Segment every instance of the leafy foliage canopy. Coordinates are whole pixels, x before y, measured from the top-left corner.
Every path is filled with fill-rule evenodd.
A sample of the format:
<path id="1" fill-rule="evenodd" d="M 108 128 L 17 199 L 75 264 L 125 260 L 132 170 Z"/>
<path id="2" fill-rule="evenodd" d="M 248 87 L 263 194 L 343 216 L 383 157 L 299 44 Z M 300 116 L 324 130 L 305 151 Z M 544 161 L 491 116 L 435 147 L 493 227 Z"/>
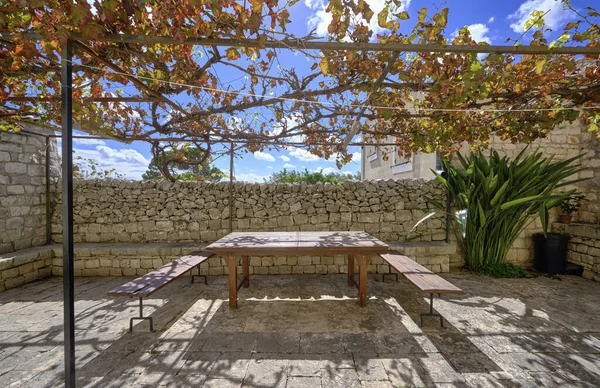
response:
<path id="1" fill-rule="evenodd" d="M 600 120 L 599 110 L 555 109 L 561 107 L 593 107 L 600 103 L 600 61 L 597 56 L 491 54 L 481 59 L 474 53 L 406 53 L 385 51 L 309 50 L 298 49 L 307 67 L 281 66 L 283 50 L 264 47 L 267 42 L 300 42 L 318 39 L 312 33 L 302 38 L 289 33 L 292 23 L 290 10 L 298 0 L 220 0 L 72 1 L 6 0 L 0 10 L 0 114 L 4 120 L 35 118 L 59 125 L 60 121 L 60 47 L 65 38 L 74 41 L 74 119 L 81 130 L 128 140 L 141 140 L 189 137 L 199 140 L 192 146 L 203 149 L 207 158 L 216 143 L 242 140 L 249 152 L 294 141 L 315 155 L 327 158 L 335 157 L 339 166 L 352 160 L 342 141 L 354 128 L 366 143 L 394 137 L 401 152 L 452 152 L 461 141 L 486 144 L 491 133 L 519 142 L 545 136 L 555 124 L 582 118 L 589 124 L 589 131 L 597 131 Z M 447 28 L 450 12 L 447 7 L 432 12 L 425 8 L 411 15 L 403 9 L 400 1 L 389 1 L 377 16 L 364 0 L 330 1 L 326 10 L 332 14 L 327 37 L 329 41 L 486 46 L 485 42 L 475 42 L 465 26 L 454 36 Z M 593 47 L 600 43 L 599 13 L 594 9 L 575 10 L 564 0 L 564 9 L 577 17 L 562 28 L 560 37 L 551 42 L 541 13 L 534 13 L 527 26 L 529 32 L 511 43 L 543 46 L 575 45 Z M 231 47 L 153 44 L 125 40 L 115 43 L 104 38 L 114 36 L 163 36 L 182 41 L 189 39 L 232 39 Z M 218 76 L 225 71 L 239 74 L 238 81 L 230 85 Z M 154 156 L 166 158 L 165 147 L 152 140 Z M 168 145 L 178 159 L 183 145 L 175 143 Z M 379 30 L 373 31 L 368 22 L 376 17 Z M 40 42 L 27 39 L 33 33 L 41 38 Z"/>

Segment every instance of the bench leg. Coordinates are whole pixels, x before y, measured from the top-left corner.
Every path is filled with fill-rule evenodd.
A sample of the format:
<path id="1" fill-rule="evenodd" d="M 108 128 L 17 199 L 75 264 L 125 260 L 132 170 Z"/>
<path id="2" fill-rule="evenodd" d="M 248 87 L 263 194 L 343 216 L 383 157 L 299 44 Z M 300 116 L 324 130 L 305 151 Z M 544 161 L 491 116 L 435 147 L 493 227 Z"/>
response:
<path id="1" fill-rule="evenodd" d="M 136 320 L 147 320 L 149 321 L 150 331 L 154 333 L 153 325 L 153 321 L 152 317 L 144 317 L 143 314 L 143 299 L 141 296 L 139 299 L 139 317 L 134 317 L 130 319 L 130 325 L 129 332 L 132 332 L 133 328 L 133 321 Z"/>
<path id="2" fill-rule="evenodd" d="M 194 283 L 194 279 L 197 277 L 200 278 L 204 278 L 204 282 L 207 286 L 207 276 L 205 275 L 201 275 L 200 272 L 200 267 L 198 264 L 197 269 L 197 274 L 192 274 L 191 279 L 191 283 Z"/>
<path id="3" fill-rule="evenodd" d="M 371 256 L 363 255 L 358 255 L 357 257 L 359 264 L 359 304 L 361 307 L 365 307 L 367 303 L 367 274 L 369 261 L 371 260 Z"/>
<path id="4" fill-rule="evenodd" d="M 436 313 L 433 312 L 433 293 L 430 293 L 430 308 L 429 313 L 424 313 L 420 314 L 421 322 L 421 328 L 423 325 L 423 317 L 428 316 L 436 316 L 440 318 L 440 323 L 441 327 L 444 327 L 443 321 L 443 317 L 440 314 Z M 442 296 L 440 295 L 439 295 L 440 297 Z"/>
<path id="5" fill-rule="evenodd" d="M 228 274 L 229 282 L 229 309 L 237 309 L 237 270 L 238 256 L 229 255 L 225 257 L 228 267 L 229 276 Z"/>

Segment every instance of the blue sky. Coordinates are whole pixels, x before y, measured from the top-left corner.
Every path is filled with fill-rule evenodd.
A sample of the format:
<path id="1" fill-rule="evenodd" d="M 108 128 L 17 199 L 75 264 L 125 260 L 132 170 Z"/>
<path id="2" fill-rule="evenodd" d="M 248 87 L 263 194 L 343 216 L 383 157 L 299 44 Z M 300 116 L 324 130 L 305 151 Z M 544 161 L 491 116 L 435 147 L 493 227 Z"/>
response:
<path id="1" fill-rule="evenodd" d="M 450 8 L 449 22 L 447 30 L 450 35 L 464 26 L 469 26 L 471 33 L 476 41 L 483 41 L 493 44 L 504 44 L 507 38 L 517 39 L 523 32 L 523 25 L 533 10 L 549 11 L 545 17 L 546 25 L 558 32 L 559 28 L 575 16 L 563 10 L 559 2 L 552 0 L 513 0 L 495 1 L 473 0 L 446 0 L 443 5 Z M 299 149 L 289 149 L 280 151 L 267 151 L 250 154 L 238 155 L 235 164 L 235 176 L 238 181 L 261 182 L 272 173 L 283 169 L 337 171 L 334 159 L 327 161 Z M 114 169 L 129 179 L 140 179 L 151 158 L 150 145 L 140 142 L 128 144 L 105 140 L 86 139 L 74 141 L 75 155 L 95 160 L 102 168 Z M 330 19 L 325 10 L 327 4 L 320 0 L 301 0 L 290 9 L 292 24 L 291 32 L 299 36 L 303 36 L 314 29 L 319 36 L 324 34 Z M 420 8 L 425 7 L 431 10 L 440 7 L 441 1 L 421 0 L 402 1 L 412 18 Z M 350 149 L 354 159 L 340 171 L 352 173 L 360 170 L 360 149 L 355 147 Z M 296 64 L 298 68 L 302 68 L 301 54 L 288 52 L 279 56 L 283 66 Z M 575 0 L 571 2 L 575 8 L 582 9 L 586 6 L 593 6 L 597 0 Z M 386 0 L 367 0 L 376 15 L 383 7 Z M 228 157 L 214 160 L 215 165 L 228 173 L 229 165 Z M 222 83 L 234 82 L 233 76 L 225 71 L 219 74 Z M 376 29 L 376 17 L 371 24 Z"/>

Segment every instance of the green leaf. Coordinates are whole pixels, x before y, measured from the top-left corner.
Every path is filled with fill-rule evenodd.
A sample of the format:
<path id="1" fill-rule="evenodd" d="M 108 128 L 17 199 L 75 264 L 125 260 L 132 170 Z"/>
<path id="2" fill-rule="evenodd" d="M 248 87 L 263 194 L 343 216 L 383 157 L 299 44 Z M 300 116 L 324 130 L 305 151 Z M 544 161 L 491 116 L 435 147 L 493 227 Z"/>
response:
<path id="1" fill-rule="evenodd" d="M 469 69 L 471 72 L 475 72 L 480 70 L 482 69 L 482 65 L 479 61 L 475 61 L 477 62 L 473 62 L 470 66 Z"/>
<path id="2" fill-rule="evenodd" d="M 378 14 L 378 25 L 383 28 L 386 28 L 387 26 L 387 20 L 389 12 L 389 8 L 388 7 L 384 7 L 382 11 Z"/>
<path id="3" fill-rule="evenodd" d="M 539 213 L 540 219 L 542 224 L 542 228 L 545 235 L 547 233 L 548 221 L 549 213 L 548 208 L 547 208 L 545 203 L 544 203 L 540 206 Z"/>
<path id="4" fill-rule="evenodd" d="M 506 181 L 500 188 L 496 193 L 490 202 L 491 206 L 495 206 L 502 197 L 508 186 L 510 182 L 508 181 Z"/>
<path id="5" fill-rule="evenodd" d="M 435 215 L 435 212 L 432 212 L 427 214 L 423 217 L 411 228 L 411 232 L 413 232 L 419 225 Z"/>
<path id="6" fill-rule="evenodd" d="M 406 20 L 410 19 L 409 15 L 407 11 L 402 11 L 402 12 L 395 15 L 398 19 L 402 20 Z"/>
<path id="7" fill-rule="evenodd" d="M 508 209 L 515 206 L 524 204 L 536 201 L 540 201 L 545 200 L 551 198 L 550 196 L 536 195 L 535 196 L 531 196 L 517 199 L 512 201 L 507 202 L 501 205 L 501 209 L 504 210 Z"/>

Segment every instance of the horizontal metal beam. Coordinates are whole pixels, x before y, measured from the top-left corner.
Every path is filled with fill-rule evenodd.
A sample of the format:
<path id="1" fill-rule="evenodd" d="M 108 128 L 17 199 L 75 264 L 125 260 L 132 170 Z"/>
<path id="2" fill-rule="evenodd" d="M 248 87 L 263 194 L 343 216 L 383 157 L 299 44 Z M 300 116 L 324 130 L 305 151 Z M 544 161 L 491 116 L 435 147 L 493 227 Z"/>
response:
<path id="1" fill-rule="evenodd" d="M 427 44 L 376 43 L 333 42 L 297 39 L 273 40 L 263 41 L 256 39 L 242 39 L 238 40 L 214 38 L 191 38 L 179 40 L 169 36 L 159 36 L 116 34 L 108 34 L 92 40 L 92 41 L 150 45 L 159 44 L 184 45 L 243 47 L 264 48 L 317 50 L 326 51 L 381 51 L 448 53 L 529 54 L 545 55 L 564 54 L 568 55 L 589 54 L 600 54 L 600 46 L 583 46 L 555 47 L 522 45 L 518 46 L 494 45 L 451 45 Z M 25 33 L 18 36 L 31 40 L 45 40 L 42 36 L 36 33 Z M 70 38 L 85 41 L 91 41 L 89 37 L 73 34 Z M 0 33 L 1 39 L 10 40 L 16 34 Z"/>
<path id="2" fill-rule="evenodd" d="M 156 102 L 161 101 L 154 97 L 91 97 L 89 98 L 82 98 L 81 101 L 88 102 L 99 102 L 103 103 L 114 102 L 129 102 L 133 103 L 140 102 Z M 7 96 L 6 101 L 13 102 L 42 102 L 54 100 L 58 100 L 58 97 L 53 98 L 49 97 L 40 97 L 18 96 L 8 97 Z"/>
<path id="3" fill-rule="evenodd" d="M 485 45 L 456 45 L 422 44 L 378 43 L 333 42 L 323 41 L 308 41 L 300 39 L 294 40 L 272 40 L 264 42 L 257 39 L 246 39 L 242 40 L 207 38 L 191 38 L 183 40 L 178 40 L 172 37 L 161 36 L 108 34 L 97 39 L 98 41 L 120 43 L 135 43 L 148 45 L 159 44 L 181 44 L 211 46 L 245 47 L 262 48 L 293 49 L 304 49 L 328 51 L 340 50 L 345 51 L 381 51 L 414 52 L 461 53 L 535 54 L 551 55 L 556 54 L 600 54 L 600 46 L 592 47 L 577 46 L 573 47 L 557 47 L 551 48 L 543 46 L 507 46 Z M 85 39 L 83 36 L 77 39 Z"/>
<path id="4" fill-rule="evenodd" d="M 267 146 L 306 146 L 306 143 L 300 142 L 278 142 L 271 140 L 259 141 L 261 140 L 220 140 L 212 142 L 214 144 L 249 144 L 264 144 Z M 125 139 L 129 142 L 137 141 L 152 142 L 171 142 L 175 143 L 184 142 L 189 142 L 206 143 L 206 140 L 197 138 L 175 138 L 169 139 L 147 138 L 137 138 L 135 139 Z M 118 141 L 122 142 L 126 140 L 122 139 L 97 136 L 77 135 L 73 135 L 72 139 L 93 139 Z M 398 145 L 395 143 L 378 143 L 356 142 L 348 144 L 351 146 L 393 146 Z M 53 138 L 59 138 L 62 136 L 56 134 L 42 135 L 24 130 L 19 131 L 19 133 L 23 133 L 48 137 Z M 315 142 L 310 145 L 330 145 L 333 143 L 319 142 Z M 341 144 L 333 144 L 336 145 L 343 145 Z"/>

